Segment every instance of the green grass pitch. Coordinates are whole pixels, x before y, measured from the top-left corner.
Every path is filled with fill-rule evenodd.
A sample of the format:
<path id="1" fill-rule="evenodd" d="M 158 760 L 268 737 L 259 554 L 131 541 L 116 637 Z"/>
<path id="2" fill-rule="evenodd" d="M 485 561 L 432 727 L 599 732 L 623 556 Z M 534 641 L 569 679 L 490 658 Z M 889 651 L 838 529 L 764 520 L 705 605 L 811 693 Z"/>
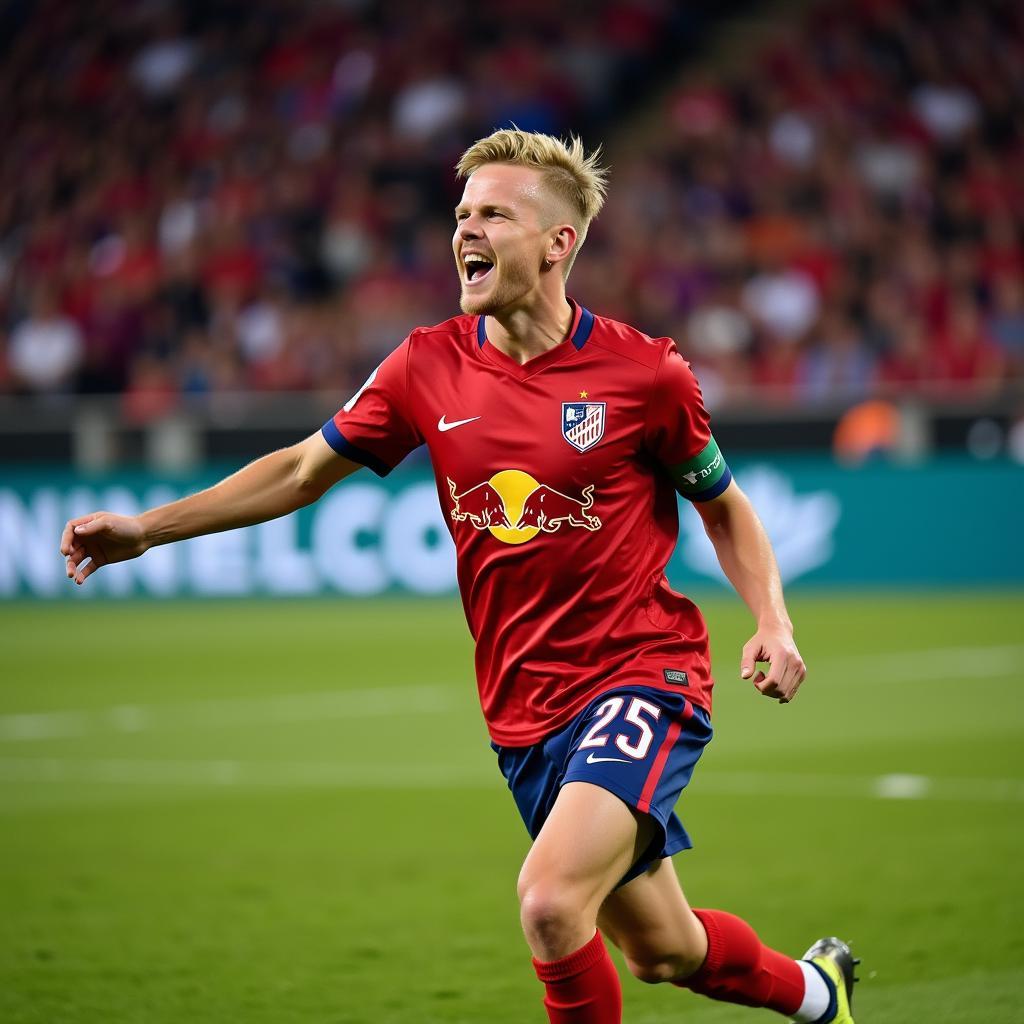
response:
<path id="1" fill-rule="evenodd" d="M 489 751 L 471 680 L 471 650 L 460 611 L 449 603 L 294 602 L 285 603 L 7 605 L 0 610 L 0 1020 L 6 1024 L 433 1024 L 525 1024 L 542 1021 L 541 992 L 519 933 L 514 882 L 528 842 Z M 749 624 L 740 603 L 718 596 L 705 604 L 714 642 L 717 734 L 678 808 L 697 845 L 675 862 L 693 904 L 727 908 L 748 918 L 767 942 L 797 955 L 823 933 L 849 937 L 864 960 L 855 1005 L 859 1022 L 1007 1022 L 1024 1020 L 1024 732 L 1022 594 L 805 595 L 790 602 L 811 675 L 797 702 L 783 708 L 756 695 L 735 670 Z M 669 987 L 645 987 L 623 973 L 627 1023 L 725 1024 L 782 1018 L 708 1002 Z"/>

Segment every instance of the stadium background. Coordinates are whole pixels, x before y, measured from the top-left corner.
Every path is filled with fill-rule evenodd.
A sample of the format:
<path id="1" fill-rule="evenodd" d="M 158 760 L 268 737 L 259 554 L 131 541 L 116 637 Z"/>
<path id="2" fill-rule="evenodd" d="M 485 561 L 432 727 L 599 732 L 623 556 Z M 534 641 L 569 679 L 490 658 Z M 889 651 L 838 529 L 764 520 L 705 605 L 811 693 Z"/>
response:
<path id="1" fill-rule="evenodd" d="M 677 338 L 701 379 L 722 446 L 773 534 L 812 681 L 786 710 L 756 699 L 734 676 L 747 614 L 719 583 L 691 513 L 669 575 L 704 604 L 715 641 L 717 738 L 680 810 L 698 844 L 678 865 L 691 898 L 744 912 L 772 943 L 794 951 L 833 929 L 854 939 L 867 969 L 856 1003 L 867 1020 L 1019 1021 L 1024 712 L 1016 688 L 1024 614 L 1024 15 L 1014 2 L 535 3 L 0 2 L 0 612 L 0 1019 L 7 1021 L 524 1021 L 538 1018 L 539 1000 L 517 929 L 512 884 L 526 841 L 486 750 L 445 532 L 422 458 L 382 483 L 364 472 L 291 521 L 158 551 L 71 589 L 55 547 L 65 517 L 100 506 L 128 510 L 185 492 L 317 427 L 413 325 L 443 320 L 457 307 L 449 244 L 455 158 L 468 142 L 501 124 L 581 136 L 612 164 L 612 195 L 572 276 L 571 293 L 595 310 Z M 626 988 L 627 1021 L 730 1022 L 758 1016 L 635 985 Z"/>

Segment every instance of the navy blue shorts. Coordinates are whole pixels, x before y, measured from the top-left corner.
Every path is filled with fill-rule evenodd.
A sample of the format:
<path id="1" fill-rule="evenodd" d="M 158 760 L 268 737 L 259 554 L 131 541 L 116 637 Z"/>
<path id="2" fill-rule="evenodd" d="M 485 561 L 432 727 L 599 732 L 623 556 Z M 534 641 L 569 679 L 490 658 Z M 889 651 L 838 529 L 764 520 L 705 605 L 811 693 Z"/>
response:
<path id="1" fill-rule="evenodd" d="M 552 808 L 562 785 L 572 781 L 588 782 L 610 791 L 630 806 L 650 816 L 659 828 L 650 845 L 622 880 L 620 885 L 645 872 L 655 862 L 693 845 L 673 809 L 712 733 L 709 715 L 679 693 L 650 688 L 627 686 L 602 694 L 564 728 L 529 747 L 504 747 L 493 744 L 501 769 L 532 839 L 537 837 Z"/>

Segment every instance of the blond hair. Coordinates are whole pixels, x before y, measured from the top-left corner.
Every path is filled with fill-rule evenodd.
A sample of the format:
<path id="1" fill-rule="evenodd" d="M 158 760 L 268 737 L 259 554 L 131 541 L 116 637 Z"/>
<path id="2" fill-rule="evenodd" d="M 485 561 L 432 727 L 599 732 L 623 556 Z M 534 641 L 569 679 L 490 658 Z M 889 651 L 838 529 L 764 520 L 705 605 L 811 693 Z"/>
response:
<path id="1" fill-rule="evenodd" d="M 566 274 L 586 236 L 590 223 L 599 213 L 604 203 L 607 191 L 608 169 L 599 165 L 600 146 L 587 157 L 581 138 L 572 136 L 566 141 L 550 135 L 513 128 L 498 130 L 476 142 L 463 153 L 456 165 L 458 178 L 467 178 L 485 164 L 501 163 L 537 169 L 541 172 L 544 185 L 571 209 L 578 236 L 572 255 L 566 262 Z"/>

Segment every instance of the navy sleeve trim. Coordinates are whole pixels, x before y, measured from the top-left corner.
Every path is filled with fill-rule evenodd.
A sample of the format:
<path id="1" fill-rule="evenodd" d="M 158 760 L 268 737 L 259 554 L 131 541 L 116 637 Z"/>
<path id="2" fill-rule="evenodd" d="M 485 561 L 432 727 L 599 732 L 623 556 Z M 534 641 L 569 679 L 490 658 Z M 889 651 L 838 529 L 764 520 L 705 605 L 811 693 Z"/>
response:
<path id="1" fill-rule="evenodd" d="M 321 432 L 328 444 L 340 455 L 365 466 L 381 477 L 387 476 L 393 469 L 372 453 L 350 443 L 339 430 L 332 418 L 323 425 Z"/>
<path id="2" fill-rule="evenodd" d="M 727 488 L 732 480 L 732 475 L 730 469 L 726 466 L 722 475 L 716 483 L 707 490 L 699 494 L 684 494 L 690 501 L 697 502 L 709 501 L 721 495 Z"/>

